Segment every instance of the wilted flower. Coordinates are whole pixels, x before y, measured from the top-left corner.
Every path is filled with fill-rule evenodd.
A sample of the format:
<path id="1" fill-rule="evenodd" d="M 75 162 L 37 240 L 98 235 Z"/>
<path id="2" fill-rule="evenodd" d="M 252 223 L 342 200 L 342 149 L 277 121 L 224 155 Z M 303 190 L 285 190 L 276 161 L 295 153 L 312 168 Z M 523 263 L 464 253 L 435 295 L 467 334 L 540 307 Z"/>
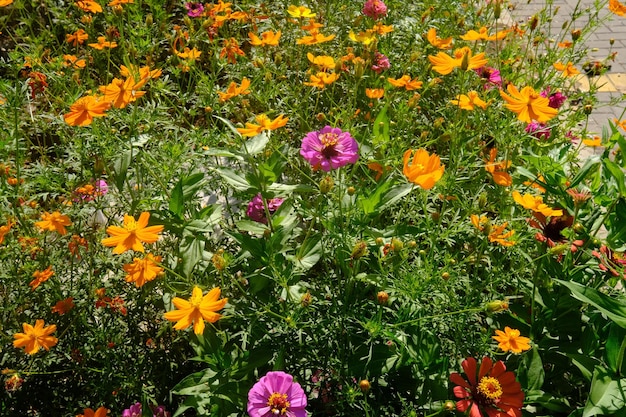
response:
<path id="1" fill-rule="evenodd" d="M 498 360 L 495 364 L 489 357 L 483 357 L 479 370 L 475 358 L 467 358 L 462 363 L 466 378 L 457 373 L 450 374 L 450 380 L 457 385 L 453 390 L 454 394 L 459 400 L 456 404 L 457 411 L 466 412 L 469 408 L 469 417 L 483 417 L 486 413 L 490 417 L 522 417 L 521 409 L 523 405 L 524 397 L 520 383 L 516 382 L 514 373 L 506 370 L 504 363 Z"/>
<path id="2" fill-rule="evenodd" d="M 424 149 L 419 149 L 415 151 L 409 149 L 404 153 L 403 162 L 403 172 L 409 181 L 414 183 L 425 189 L 431 189 L 440 179 L 443 175 L 445 166 L 441 164 L 439 155 L 431 155 Z"/>
<path id="3" fill-rule="evenodd" d="M 387 7 L 382 0 L 367 0 L 364 5 L 362 11 L 363 14 L 375 20 L 380 18 L 386 16 L 387 12 Z"/>
<path id="4" fill-rule="evenodd" d="M 307 413 L 305 409 L 307 405 L 307 398 L 299 383 L 294 382 L 292 376 L 282 371 L 269 372 L 258 381 L 251 389 L 248 394 L 248 401 L 247 410 L 250 417 L 270 417 L 274 416 L 299 417 L 306 417 Z"/>
<path id="5" fill-rule="evenodd" d="M 54 313 L 61 315 L 65 314 L 71 310 L 75 305 L 73 301 L 73 297 L 69 297 L 67 298 L 59 301 L 52 307 L 51 312 Z"/>
<path id="6" fill-rule="evenodd" d="M 314 169 L 321 169 L 327 172 L 331 170 L 344 166 L 350 163 L 355 163 L 358 159 L 358 145 L 355 139 L 351 136 L 349 132 L 345 132 L 340 129 L 329 126 L 326 126 L 319 131 L 309 132 L 303 139 L 300 154 L 311 164 Z"/>
<path id="7" fill-rule="evenodd" d="M 262 196 L 259 192 L 249 203 L 246 212 L 247 216 L 251 219 L 260 223 L 267 224 L 268 220 L 266 214 L 265 206 L 263 200 Z M 272 198 L 267 200 L 267 210 L 269 213 L 271 215 L 277 211 L 282 204 L 284 200 L 281 198 Z"/>

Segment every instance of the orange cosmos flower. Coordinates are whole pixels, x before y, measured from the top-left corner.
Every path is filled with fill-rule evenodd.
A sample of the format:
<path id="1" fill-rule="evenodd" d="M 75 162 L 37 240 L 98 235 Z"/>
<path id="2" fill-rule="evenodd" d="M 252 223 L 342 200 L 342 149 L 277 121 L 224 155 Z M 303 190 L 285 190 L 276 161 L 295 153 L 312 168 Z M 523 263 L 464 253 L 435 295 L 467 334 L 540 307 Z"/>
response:
<path id="1" fill-rule="evenodd" d="M 387 81 L 394 86 L 400 88 L 404 87 L 408 91 L 415 90 L 421 88 L 424 83 L 418 80 L 412 80 L 409 75 L 403 75 L 400 79 L 387 78 Z"/>
<path id="2" fill-rule="evenodd" d="M 489 35 L 486 27 L 481 27 L 478 32 L 474 30 L 469 30 L 465 35 L 461 35 L 460 38 L 464 40 L 470 41 L 485 40 L 489 41 L 500 40 L 504 38 L 508 34 L 509 30 L 504 30 L 497 32 L 493 35 Z"/>
<path id="3" fill-rule="evenodd" d="M 257 135 L 264 131 L 269 130 L 269 131 L 277 129 L 286 125 L 288 118 L 284 118 L 282 114 L 275 119 L 271 121 L 264 113 L 255 117 L 258 124 L 246 123 L 246 128 L 237 128 L 238 132 L 243 136 L 248 137 L 252 137 Z"/>
<path id="4" fill-rule="evenodd" d="M 616 118 L 614 118 L 613 121 L 615 123 L 616 127 L 619 127 L 625 130 L 626 130 L 626 119 L 625 119 L 621 121 Z"/>
<path id="5" fill-rule="evenodd" d="M 474 110 L 476 106 L 484 109 L 487 107 L 488 103 L 481 99 L 476 91 L 469 91 L 467 95 L 461 93 L 455 100 L 451 100 L 451 103 L 457 105 L 462 109 L 469 110 Z"/>
<path id="6" fill-rule="evenodd" d="M 248 35 L 250 39 L 250 44 L 254 46 L 276 46 L 279 44 L 279 40 L 281 36 L 281 31 L 274 32 L 272 31 L 267 31 L 262 33 L 260 38 L 255 34 L 250 31 Z"/>
<path id="7" fill-rule="evenodd" d="M 151 70 L 149 66 L 146 66 L 139 68 L 131 64 L 129 68 L 121 64 L 120 69 L 120 75 L 126 78 L 131 77 L 135 77 L 138 73 L 140 80 L 159 78 L 158 77 L 162 74 L 162 70 L 158 69 Z"/>
<path id="8" fill-rule="evenodd" d="M 508 84 L 507 89 L 509 95 L 500 90 L 500 96 L 508 103 L 504 106 L 518 115 L 518 119 L 523 122 L 530 123 L 534 120 L 541 122 L 547 122 L 559 113 L 557 110 L 549 106 L 549 99 L 542 96 L 529 86 L 523 87 L 520 92 L 513 84 Z"/>
<path id="9" fill-rule="evenodd" d="M 117 43 L 115 42 L 108 42 L 104 36 L 100 36 L 97 38 L 98 42 L 96 43 L 89 43 L 88 46 L 98 50 L 102 50 L 106 48 L 113 48 L 117 47 Z"/>
<path id="10" fill-rule="evenodd" d="M 86 60 L 84 59 L 79 59 L 74 55 L 69 55 L 65 54 L 64 56 L 63 54 L 63 65 L 66 67 L 71 67 L 77 69 L 81 69 L 85 67 L 86 65 Z"/>
<path id="11" fill-rule="evenodd" d="M 310 35 L 299 38 L 296 42 L 296 44 L 301 45 L 312 45 L 326 42 L 331 40 L 335 38 L 334 34 L 326 36 L 322 34 L 316 30 L 310 32 Z"/>
<path id="12" fill-rule="evenodd" d="M 371 99 L 379 99 L 383 97 L 385 92 L 384 89 L 376 89 L 366 88 L 365 92 L 367 97 Z"/>
<path id="13" fill-rule="evenodd" d="M 598 147 L 602 146 L 602 138 L 599 136 L 593 136 L 593 138 L 589 139 L 583 139 L 582 142 L 584 144 L 587 146 L 592 147 Z"/>
<path id="14" fill-rule="evenodd" d="M 511 166 L 511 162 L 507 160 L 498 162 L 495 162 L 497 152 L 497 148 L 491 148 L 490 153 L 489 160 L 485 166 L 485 170 L 491 174 L 496 184 L 506 187 L 512 185 L 512 177 L 505 171 Z"/>
<path id="15" fill-rule="evenodd" d="M 175 49 L 175 53 L 179 58 L 186 59 L 193 61 L 197 60 L 201 55 L 202 53 L 201 51 L 197 50 L 197 48 L 190 49 L 187 47 L 185 47 L 183 52 L 176 51 Z"/>
<path id="16" fill-rule="evenodd" d="M 446 75 L 452 72 L 455 68 L 459 67 L 465 70 L 471 70 L 485 66 L 488 63 L 484 53 L 480 53 L 474 56 L 471 50 L 467 46 L 454 51 L 454 57 L 449 56 L 443 52 L 439 52 L 436 56 L 428 56 L 429 60 L 433 66 L 433 70 L 443 75 Z"/>
<path id="17" fill-rule="evenodd" d="M 499 330 L 495 330 L 497 336 L 492 336 L 498 343 L 498 347 L 505 352 L 521 353 L 522 352 L 530 349 L 530 339 L 526 337 L 520 336 L 520 331 L 516 329 L 512 329 L 506 325 L 504 331 Z"/>
<path id="18" fill-rule="evenodd" d="M 5 7 L 13 3 L 13 0 L 0 0 L 0 7 Z"/>
<path id="19" fill-rule="evenodd" d="M 90 95 L 80 98 L 70 106 L 70 112 L 64 115 L 64 119 L 67 124 L 71 126 L 89 126 L 93 121 L 93 117 L 104 117 L 106 112 L 110 107 L 110 103 L 97 96 Z"/>
<path id="20" fill-rule="evenodd" d="M 29 285 L 33 291 L 40 285 L 44 282 L 48 280 L 53 274 L 54 276 L 54 271 L 52 270 L 52 266 L 50 265 L 49 267 L 42 271 L 37 270 L 33 274 L 34 279 L 29 283 Z"/>
<path id="21" fill-rule="evenodd" d="M 93 409 L 89 408 L 85 408 L 83 414 L 78 415 L 75 417 L 106 417 L 109 411 L 108 409 L 103 406 L 101 406 L 96 410 L 94 411 Z"/>
<path id="22" fill-rule="evenodd" d="M 41 216 L 42 220 L 35 223 L 35 227 L 36 226 L 44 231 L 57 231 L 59 234 L 64 235 L 67 233 L 65 226 L 70 226 L 72 223 L 67 215 L 62 215 L 60 212 L 56 211 L 51 214 L 46 211 Z"/>
<path id="23" fill-rule="evenodd" d="M 561 71 L 565 77 L 570 77 L 575 75 L 580 74 L 580 73 L 573 64 L 572 62 L 568 62 L 567 64 L 564 64 L 560 62 L 557 62 L 553 64 L 554 68 L 558 71 Z"/>
<path id="24" fill-rule="evenodd" d="M 303 85 L 311 86 L 322 89 L 329 85 L 333 83 L 339 78 L 339 74 L 333 73 L 319 72 L 315 75 L 311 74 L 310 77 L 310 82 L 304 82 Z"/>
<path id="25" fill-rule="evenodd" d="M 80 0 L 75 3 L 77 7 L 86 12 L 95 13 L 99 13 L 103 11 L 102 7 L 96 2 L 92 0 Z"/>
<path id="26" fill-rule="evenodd" d="M 372 28 L 368 30 L 381 36 L 385 35 L 385 34 L 393 32 L 393 26 L 389 25 L 384 25 L 380 22 L 375 24 Z"/>
<path id="27" fill-rule="evenodd" d="M 516 232 L 513 230 L 509 231 L 505 231 L 508 224 L 507 222 L 500 225 L 492 224 L 486 216 L 482 215 L 480 217 L 476 215 L 471 215 L 470 219 L 473 225 L 479 230 L 487 234 L 488 240 L 492 243 L 497 243 L 503 246 L 508 247 L 515 245 L 516 241 L 510 240 Z"/>
<path id="28" fill-rule="evenodd" d="M 333 57 L 329 56 L 315 56 L 311 53 L 307 53 L 307 57 L 310 62 L 315 65 L 322 71 L 329 71 L 334 69 L 336 65 Z"/>
<path id="29" fill-rule="evenodd" d="M 145 252 L 142 243 L 155 243 L 159 238 L 159 234 L 165 226 L 161 225 L 148 226 L 150 213 L 146 212 L 142 212 L 137 222 L 133 216 L 124 215 L 124 223 L 123 227 L 113 225 L 108 227 L 106 231 L 111 237 L 105 238 L 100 242 L 105 246 L 110 247 L 114 247 L 113 254 L 121 254 L 131 249 L 140 252 Z"/>
<path id="30" fill-rule="evenodd" d="M 137 91 L 146 84 L 149 78 L 145 78 L 136 83 L 135 78 L 131 76 L 124 80 L 114 78 L 109 85 L 99 87 L 99 91 L 104 95 L 104 100 L 110 103 L 113 107 L 122 109 L 142 96 L 147 92 L 143 91 Z"/>
<path id="31" fill-rule="evenodd" d="M 403 172 L 409 181 L 418 185 L 424 189 L 431 189 L 440 179 L 443 175 L 445 166 L 440 163 L 440 157 L 435 154 L 431 155 L 424 149 L 419 149 L 415 151 L 409 149 L 404 153 L 403 162 Z"/>
<path id="32" fill-rule="evenodd" d="M 227 304 L 228 298 L 219 299 L 221 292 L 219 287 L 214 288 L 203 296 L 202 291 L 199 287 L 195 286 L 192 291 L 192 295 L 188 301 L 176 296 L 172 301 L 177 310 L 167 312 L 163 315 L 168 321 L 176 322 L 174 329 L 181 330 L 185 329 L 193 324 L 194 334 L 203 334 L 205 326 L 204 321 L 214 323 L 222 317 L 217 311 L 223 308 Z"/>
<path id="33" fill-rule="evenodd" d="M 134 2 L 134 0 L 114 0 L 110 2 L 107 5 L 111 7 L 124 5 L 125 4 L 133 4 Z"/>
<path id="34" fill-rule="evenodd" d="M 610 11 L 615 14 L 619 16 L 625 16 L 626 14 L 626 5 L 617 0 L 609 0 L 609 2 L 608 6 Z"/>
<path id="35" fill-rule="evenodd" d="M 572 47 L 573 43 L 574 42 L 568 41 L 562 41 L 557 44 L 558 47 L 566 49 Z"/>
<path id="36" fill-rule="evenodd" d="M 315 21 L 315 19 L 309 19 L 309 21 L 306 25 L 300 26 L 300 28 L 306 31 L 311 32 L 315 32 L 320 28 L 324 26 L 324 25 L 320 23 Z"/>
<path id="37" fill-rule="evenodd" d="M 540 196 L 534 196 L 530 194 L 526 194 L 522 196 L 517 190 L 512 193 L 515 202 L 516 202 L 525 208 L 542 214 L 542 215 L 547 217 L 554 216 L 563 216 L 563 211 L 559 209 L 553 209 L 548 206 L 543 202 L 543 198 Z"/>
<path id="38" fill-rule="evenodd" d="M 79 45 L 84 43 L 84 41 L 88 39 L 88 34 L 82 29 L 78 29 L 77 31 L 71 34 L 66 34 L 66 42 L 70 44 L 75 47 Z"/>
<path id="39" fill-rule="evenodd" d="M 437 37 L 437 33 L 435 28 L 430 28 L 427 34 L 427 39 L 431 45 L 439 49 L 451 49 L 453 44 L 453 38 L 449 37 L 444 39 Z"/>
<path id="40" fill-rule="evenodd" d="M 227 62 L 231 64 L 236 63 L 236 55 L 242 56 L 246 56 L 245 55 L 244 51 L 240 49 L 238 42 L 235 38 L 231 37 L 230 39 L 223 39 L 223 47 L 220 53 L 220 58 L 227 57 Z"/>
<path id="41" fill-rule="evenodd" d="M 57 344 L 58 340 L 57 338 L 50 335 L 56 331 L 56 325 L 51 325 L 44 327 L 44 320 L 37 319 L 34 327 L 27 323 L 23 323 L 23 333 L 17 333 L 13 335 L 14 339 L 13 345 L 17 348 L 24 347 L 26 353 L 30 355 L 34 355 L 42 348 L 48 350 Z"/>
<path id="42" fill-rule="evenodd" d="M 133 259 L 133 263 L 124 265 L 123 269 L 127 274 L 125 278 L 127 282 L 134 282 L 137 288 L 144 286 L 143 285 L 147 282 L 154 280 L 163 270 L 158 264 L 160 263 L 162 258 L 159 256 L 154 256 L 151 254 L 147 254 L 144 259 L 136 258 Z"/>
<path id="43" fill-rule="evenodd" d="M 59 301 L 52 307 L 51 312 L 54 313 L 61 315 L 65 314 L 71 310 L 75 305 L 73 301 L 73 297 L 69 297 L 67 298 Z"/>
<path id="44" fill-rule="evenodd" d="M 248 89 L 250 85 L 250 81 L 246 78 L 243 78 L 239 87 L 235 82 L 231 82 L 228 87 L 226 92 L 222 92 L 218 91 L 217 93 L 219 97 L 219 101 L 222 102 L 226 101 L 234 97 L 241 95 L 246 95 L 251 93 Z"/>
<path id="45" fill-rule="evenodd" d="M 304 6 L 300 6 L 290 5 L 287 10 L 288 14 L 293 17 L 296 18 L 313 18 L 317 15 L 316 14 L 312 12 L 310 8 Z"/>
<path id="46" fill-rule="evenodd" d="M 10 231 L 13 224 L 11 220 L 9 219 L 5 225 L 1 226 L 0 227 L 0 246 L 4 241 L 5 237 L 9 232 Z"/>

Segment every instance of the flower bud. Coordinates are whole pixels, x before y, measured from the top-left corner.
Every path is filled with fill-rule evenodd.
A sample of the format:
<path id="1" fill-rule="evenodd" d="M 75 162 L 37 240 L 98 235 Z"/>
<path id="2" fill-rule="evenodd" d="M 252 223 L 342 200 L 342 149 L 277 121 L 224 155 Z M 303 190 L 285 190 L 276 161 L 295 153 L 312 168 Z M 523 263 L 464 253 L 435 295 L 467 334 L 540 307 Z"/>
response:
<path id="1" fill-rule="evenodd" d="M 494 15 L 495 19 L 499 19 L 501 14 L 501 4 L 500 0 L 498 0 L 495 2 L 494 11 Z"/>
<path id="2" fill-rule="evenodd" d="M 369 381 L 365 379 L 364 379 L 359 382 L 359 387 L 362 392 L 367 393 L 370 389 L 371 386 Z"/>
<path id="3" fill-rule="evenodd" d="M 584 106 L 583 110 L 586 115 L 588 115 L 592 113 L 593 109 L 593 105 L 589 104 L 588 104 Z"/>
<path id="4" fill-rule="evenodd" d="M 539 22 L 539 19 L 537 15 L 535 15 L 530 18 L 528 26 L 530 30 L 530 31 L 534 31 L 537 27 Z"/>
<path id="5" fill-rule="evenodd" d="M 441 274 L 441 278 L 447 281 L 450 277 L 450 274 L 448 272 L 444 272 Z"/>
<path id="6" fill-rule="evenodd" d="M 366 242 L 362 241 L 358 241 L 354 246 L 351 253 L 351 259 L 358 259 L 367 254 L 367 246 Z"/>
<path id="7" fill-rule="evenodd" d="M 354 195 L 356 191 L 355 187 L 351 186 L 347 188 L 347 192 L 350 196 Z"/>
<path id="8" fill-rule="evenodd" d="M 382 305 L 386 305 L 388 301 L 389 297 L 388 293 L 385 291 L 379 291 L 377 294 L 377 302 Z"/>
<path id="9" fill-rule="evenodd" d="M 582 33 L 580 29 L 575 29 L 571 31 L 571 35 L 572 39 L 574 42 L 578 40 L 580 38 L 581 34 Z"/>
<path id="10" fill-rule="evenodd" d="M 310 305 L 312 301 L 312 297 L 310 292 L 308 290 L 306 293 L 301 296 L 301 298 L 300 302 L 303 307 L 307 307 Z"/>
<path id="11" fill-rule="evenodd" d="M 153 25 L 153 16 L 150 12 L 149 14 L 147 14 L 145 21 L 146 26 L 149 27 Z"/>
<path id="12" fill-rule="evenodd" d="M 334 181 L 332 177 L 330 176 L 326 176 L 320 181 L 319 185 L 320 193 L 325 194 L 331 191 L 334 186 Z"/>
<path id="13" fill-rule="evenodd" d="M 403 242 L 400 240 L 396 238 L 392 238 L 391 241 L 391 247 L 393 252 L 398 252 L 402 250 L 404 246 Z"/>
<path id="14" fill-rule="evenodd" d="M 444 403 L 443 409 L 447 411 L 452 411 L 456 409 L 456 405 L 454 401 L 449 400 Z"/>
<path id="15" fill-rule="evenodd" d="M 469 65 L 469 52 L 466 52 L 463 56 L 461 63 L 461 68 L 464 72 L 465 71 L 468 69 Z"/>

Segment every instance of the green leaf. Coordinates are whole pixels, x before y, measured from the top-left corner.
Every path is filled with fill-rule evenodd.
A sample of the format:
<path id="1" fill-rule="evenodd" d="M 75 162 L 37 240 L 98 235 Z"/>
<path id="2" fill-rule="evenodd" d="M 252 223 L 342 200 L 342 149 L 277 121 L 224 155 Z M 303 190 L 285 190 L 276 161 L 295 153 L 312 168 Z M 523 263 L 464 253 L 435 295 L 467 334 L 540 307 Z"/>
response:
<path id="1" fill-rule="evenodd" d="M 591 417 L 601 415 L 614 415 L 615 412 L 623 410 L 626 405 L 626 379 L 617 378 L 604 368 L 600 367 L 596 367 L 592 381 L 589 396 L 583 412 L 583 417 Z"/>
<path id="2" fill-rule="evenodd" d="M 386 181 L 378 184 L 376 190 L 368 196 L 359 198 L 358 202 L 365 214 L 374 215 L 387 208 L 408 194 L 412 190 L 413 186 L 412 184 L 406 184 L 394 185 L 392 181 Z"/>
<path id="3" fill-rule="evenodd" d="M 390 139 L 389 132 L 389 119 L 387 115 L 388 105 L 385 105 L 381 110 L 377 116 L 374 122 L 373 129 L 373 143 L 375 146 L 383 144 L 389 143 Z"/>
<path id="4" fill-rule="evenodd" d="M 599 365 L 600 361 L 587 355 L 572 353 L 566 353 L 566 356 L 571 359 L 573 364 L 580 370 L 584 378 L 591 381 L 595 367 Z"/>
<path id="5" fill-rule="evenodd" d="M 127 171 L 132 159 L 132 151 L 126 151 L 116 158 L 113 163 L 112 170 L 114 182 L 119 191 L 123 193 L 124 184 L 126 179 Z"/>
<path id="6" fill-rule="evenodd" d="M 179 248 L 181 260 L 181 264 L 182 272 L 186 277 L 190 276 L 192 271 L 195 266 L 203 257 L 204 248 L 205 242 L 191 235 L 188 235 L 183 238 Z"/>
<path id="7" fill-rule="evenodd" d="M 532 390 L 539 390 L 542 386 L 545 378 L 545 374 L 542 361 L 537 348 L 533 348 L 532 350 L 525 355 L 523 361 L 526 369 L 527 383 L 527 389 Z"/>
<path id="8" fill-rule="evenodd" d="M 617 186 L 619 191 L 620 197 L 626 197 L 626 181 L 622 169 L 615 163 L 606 158 L 602 160 L 604 166 L 615 180 L 617 182 Z"/>
<path id="9" fill-rule="evenodd" d="M 241 154 L 250 156 L 258 154 L 262 152 L 265 148 L 269 141 L 269 135 L 264 131 L 250 139 L 245 141 L 242 146 L 241 150 Z"/>
<path id="10" fill-rule="evenodd" d="M 543 407 L 551 411 L 563 413 L 571 409 L 571 407 L 566 398 L 557 398 L 550 394 L 540 390 L 531 390 L 526 394 L 525 402 L 532 404 L 539 404 Z"/>
<path id="11" fill-rule="evenodd" d="M 606 341 L 605 350 L 605 359 L 606 363 L 613 372 L 617 374 L 622 373 L 624 354 L 626 347 L 626 329 L 618 326 L 612 322 L 609 331 L 609 335 Z"/>
<path id="12" fill-rule="evenodd" d="M 596 290 L 574 282 L 565 281 L 556 279 L 555 281 L 570 289 L 572 296 L 582 302 L 587 303 L 595 307 L 599 310 L 615 323 L 621 327 L 626 329 L 626 304 L 623 303 Z"/>
<path id="13" fill-rule="evenodd" d="M 204 173 L 196 173 L 185 177 L 182 180 L 183 198 L 185 202 L 192 200 L 195 196 L 196 192 L 202 188 L 203 188 L 206 183 L 204 179 L 205 175 Z"/>
<path id="14" fill-rule="evenodd" d="M 296 266 L 300 269 L 306 271 L 313 267 L 320 259 L 323 251 L 321 241 L 321 235 L 315 235 L 307 238 L 300 247 L 294 259 Z"/>
<path id="15" fill-rule="evenodd" d="M 583 166 L 577 173 L 574 177 L 571 182 L 570 187 L 574 187 L 586 179 L 590 171 L 597 169 L 600 163 L 600 160 L 598 156 L 592 156 L 588 158 Z"/>
<path id="16" fill-rule="evenodd" d="M 170 211 L 180 218 L 182 216 L 184 205 L 183 194 L 183 190 L 182 179 L 177 182 L 177 183 L 172 191 L 170 198 L 168 207 Z"/>
<path id="17" fill-rule="evenodd" d="M 230 185 L 234 187 L 237 191 L 247 191 L 250 187 L 250 185 L 246 179 L 240 175 L 236 173 L 231 169 L 225 168 L 215 168 L 216 172 Z"/>

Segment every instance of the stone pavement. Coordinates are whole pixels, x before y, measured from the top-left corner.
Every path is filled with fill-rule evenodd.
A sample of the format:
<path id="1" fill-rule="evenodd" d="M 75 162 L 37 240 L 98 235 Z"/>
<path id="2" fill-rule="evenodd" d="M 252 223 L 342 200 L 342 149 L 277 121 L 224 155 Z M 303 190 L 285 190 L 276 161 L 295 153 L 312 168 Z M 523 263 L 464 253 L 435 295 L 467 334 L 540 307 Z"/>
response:
<path id="1" fill-rule="evenodd" d="M 598 87 L 596 95 L 598 103 L 590 115 L 588 130 L 590 134 L 602 134 L 602 127 L 608 127 L 608 121 L 617 118 L 621 120 L 626 119 L 626 16 L 616 16 L 608 10 L 608 1 L 603 1 L 604 6 L 599 12 L 600 25 L 594 29 L 592 33 L 585 38 L 585 45 L 588 49 L 587 56 L 583 61 L 602 61 L 612 66 L 604 75 L 589 78 L 582 73 L 578 78 L 576 84 L 582 91 L 589 91 L 590 82 Z M 512 0 L 512 7 L 509 13 L 512 21 L 521 23 L 525 22 L 545 7 L 553 15 L 547 38 L 571 40 L 571 31 L 577 29 L 583 29 L 587 24 L 594 9 L 595 0 Z M 616 53 L 614 60 L 607 60 L 607 56 Z"/>

